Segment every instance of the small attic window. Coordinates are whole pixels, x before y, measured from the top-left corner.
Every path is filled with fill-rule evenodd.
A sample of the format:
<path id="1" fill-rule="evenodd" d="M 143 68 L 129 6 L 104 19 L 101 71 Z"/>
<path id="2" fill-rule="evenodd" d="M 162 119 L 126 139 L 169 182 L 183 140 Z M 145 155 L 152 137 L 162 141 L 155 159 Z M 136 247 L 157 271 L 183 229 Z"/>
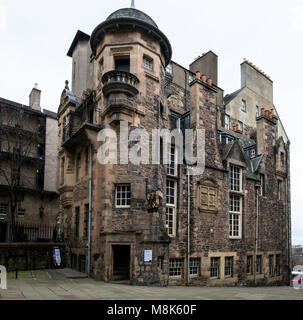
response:
<path id="1" fill-rule="evenodd" d="M 256 151 L 257 150 L 253 149 L 250 151 L 250 158 L 252 159 L 256 157 Z"/>

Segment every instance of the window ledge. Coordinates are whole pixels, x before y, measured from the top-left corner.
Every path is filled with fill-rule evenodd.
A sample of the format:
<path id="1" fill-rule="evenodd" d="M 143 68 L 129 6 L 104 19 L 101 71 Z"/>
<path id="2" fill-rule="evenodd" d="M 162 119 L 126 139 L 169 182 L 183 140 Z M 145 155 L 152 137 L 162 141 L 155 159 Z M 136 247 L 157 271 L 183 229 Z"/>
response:
<path id="1" fill-rule="evenodd" d="M 148 77 L 157 82 L 160 82 L 159 78 L 152 74 L 153 71 L 149 70 L 145 68 L 145 73 L 146 77 Z"/>
<path id="2" fill-rule="evenodd" d="M 181 179 L 177 176 L 167 174 L 167 178 L 170 179 L 178 180 L 178 181 Z"/>
<path id="3" fill-rule="evenodd" d="M 232 194 L 236 195 L 243 196 L 245 195 L 243 191 L 235 191 L 229 190 L 229 193 Z"/>
<path id="4" fill-rule="evenodd" d="M 213 210 L 207 209 L 199 208 L 199 212 L 201 213 L 212 214 L 218 214 L 218 210 Z"/>

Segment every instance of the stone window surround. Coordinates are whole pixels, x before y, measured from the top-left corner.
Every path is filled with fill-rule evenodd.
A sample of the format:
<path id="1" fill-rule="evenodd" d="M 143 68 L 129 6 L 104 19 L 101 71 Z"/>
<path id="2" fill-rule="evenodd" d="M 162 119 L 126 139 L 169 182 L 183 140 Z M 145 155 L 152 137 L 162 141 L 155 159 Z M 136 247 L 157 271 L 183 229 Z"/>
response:
<path id="1" fill-rule="evenodd" d="M 234 277 L 233 276 L 234 270 L 234 257 L 228 257 L 230 256 L 224 258 L 224 277 L 225 279 Z"/>
<path id="2" fill-rule="evenodd" d="M 184 258 L 172 258 L 170 259 L 169 260 L 169 278 L 172 279 L 182 279 L 184 275 Z M 175 272 L 176 273 L 175 275 L 171 275 L 171 269 L 174 269 L 175 269 L 173 273 Z M 174 264 L 173 268 L 172 267 L 173 263 Z"/>
<path id="3" fill-rule="evenodd" d="M 173 154 L 174 158 L 174 168 L 172 168 L 172 166 L 171 164 L 167 164 L 167 175 L 173 177 L 178 177 L 178 151 L 175 145 L 171 144 L 169 145 L 168 146 L 168 159 L 172 160 L 171 157 Z M 171 174 L 172 170 L 173 170 L 173 174 Z M 173 153 L 172 151 L 173 149 Z"/>
<path id="4" fill-rule="evenodd" d="M 253 269 L 254 263 L 254 256 L 252 255 L 247 255 L 246 258 L 246 272 L 248 275 L 252 275 L 254 272 L 254 267 Z"/>
<path id="5" fill-rule="evenodd" d="M 213 279 L 219 279 L 221 275 L 221 261 L 220 257 L 211 257 L 210 260 L 210 278 Z M 216 267 L 215 271 L 216 275 L 212 275 L 212 270 L 213 272 L 214 267 Z M 225 274 L 225 271 L 224 272 Z"/>
<path id="6" fill-rule="evenodd" d="M 234 160 L 228 161 L 228 167 L 230 168 L 231 166 L 240 168 L 240 191 L 235 191 L 229 190 L 228 199 L 230 196 L 230 194 L 237 195 L 241 197 L 240 200 L 240 213 L 235 213 L 240 215 L 239 223 L 239 236 L 229 236 L 229 239 L 234 240 L 238 240 L 242 239 L 242 219 L 243 213 L 244 195 L 243 188 L 244 184 L 243 179 L 245 175 L 245 165 L 243 162 L 236 160 L 232 159 Z M 229 174 L 229 187 L 230 185 L 230 172 Z M 228 211 L 228 215 L 230 215 L 231 211 Z"/>
<path id="7" fill-rule="evenodd" d="M 148 55 L 147 54 L 143 54 L 142 64 L 144 69 L 148 69 L 146 70 L 153 72 L 154 70 L 154 63 L 153 58 L 152 58 Z"/>
<path id="8" fill-rule="evenodd" d="M 129 183 L 123 183 L 125 184 L 121 183 L 122 184 L 118 183 L 117 183 L 116 185 L 115 183 L 115 208 L 118 209 L 127 209 L 131 207 L 130 203 L 129 205 L 119 205 L 117 204 L 118 196 L 118 187 L 124 187 L 122 186 L 130 187 L 130 199 L 129 199 L 131 203 L 131 184 Z M 127 203 L 127 199 L 128 201 L 127 195 L 125 199 Z M 126 193 L 129 193 L 127 190 Z M 121 199 L 123 199 L 122 197 Z"/>
<path id="9" fill-rule="evenodd" d="M 264 252 L 260 251 L 258 251 L 257 256 L 261 256 L 261 273 L 257 273 L 256 275 L 256 279 L 264 279 L 265 275 L 265 268 L 264 259 L 265 255 Z M 246 252 L 246 257 L 248 256 L 252 256 L 252 274 L 246 274 L 246 278 L 249 280 L 254 280 L 255 260 L 255 251 L 250 251 Z"/>
<path id="10" fill-rule="evenodd" d="M 247 112 L 247 104 L 246 100 L 242 99 L 241 102 L 241 111 L 243 112 Z"/>
<path id="11" fill-rule="evenodd" d="M 168 204 L 166 199 L 166 210 L 169 209 L 173 209 L 173 231 L 170 235 L 169 233 L 167 234 L 171 237 L 176 237 L 176 233 L 177 217 L 177 182 L 176 180 L 167 178 L 166 180 L 168 181 L 172 181 L 174 184 L 174 204 Z M 167 226 L 167 222 L 168 222 L 166 217 L 166 228 Z M 167 190 L 166 192 L 166 197 L 167 195 Z"/>
<path id="12" fill-rule="evenodd" d="M 275 275 L 276 271 L 276 256 L 279 255 L 280 257 L 280 268 L 281 266 L 281 262 L 282 252 L 278 251 L 270 251 L 265 255 L 263 256 L 266 257 L 262 260 L 264 261 L 263 266 L 263 272 L 267 274 L 268 279 L 267 279 L 269 282 L 282 281 L 282 276 L 281 267 L 280 270 L 280 276 Z M 269 256 L 270 256 L 273 255 L 274 257 L 273 261 L 274 275 L 275 276 L 270 276 L 269 273 L 270 273 L 269 266 Z"/>
<path id="13" fill-rule="evenodd" d="M 238 275 L 238 270 L 237 265 L 238 257 L 236 252 L 209 252 L 208 255 L 208 259 L 205 258 L 204 260 L 209 260 L 207 261 L 208 265 L 208 269 L 207 270 L 209 279 L 208 281 L 210 285 L 224 284 L 235 283 L 233 282 L 238 282 L 238 278 L 237 273 Z M 220 278 L 218 279 L 214 279 L 210 278 L 210 267 L 211 259 L 212 257 L 216 257 L 220 258 Z M 233 269 L 234 267 L 233 273 L 233 277 L 229 278 L 225 278 L 224 273 L 225 275 L 225 257 L 233 257 Z"/>
<path id="14" fill-rule="evenodd" d="M 236 163 L 233 161 L 228 163 L 229 171 L 229 188 L 230 192 L 242 193 L 243 189 L 243 171 L 242 166 L 243 168 L 242 162 L 240 166 L 237 161 L 237 163 Z M 231 173 L 230 169 L 231 167 L 240 169 L 239 170 L 239 190 L 234 190 L 231 188 L 230 173 Z"/>
<path id="15" fill-rule="evenodd" d="M 122 59 L 129 58 L 130 60 L 130 73 L 135 74 L 136 74 L 135 70 L 133 70 L 134 66 L 133 59 L 132 58 L 131 52 L 133 49 L 133 47 L 127 46 L 121 46 L 117 47 L 112 47 L 110 50 L 111 59 L 110 63 L 109 70 L 107 70 L 103 69 L 104 72 L 107 71 L 115 70 L 115 63 L 116 59 Z M 103 66 L 106 68 L 106 65 Z"/>
<path id="16" fill-rule="evenodd" d="M 199 257 L 190 257 L 190 277 L 192 278 L 199 277 L 201 273 L 201 258 Z M 197 273 L 192 273 L 191 271 L 195 268 L 197 268 Z"/>

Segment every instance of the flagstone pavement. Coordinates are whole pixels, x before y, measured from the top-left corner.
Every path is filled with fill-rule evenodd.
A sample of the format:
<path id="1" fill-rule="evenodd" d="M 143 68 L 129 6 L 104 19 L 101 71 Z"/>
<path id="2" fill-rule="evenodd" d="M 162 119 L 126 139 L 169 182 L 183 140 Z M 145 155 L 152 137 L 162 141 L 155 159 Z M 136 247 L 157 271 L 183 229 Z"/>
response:
<path id="1" fill-rule="evenodd" d="M 8 286 L 7 290 L 0 290 L 0 300 L 303 300 L 303 290 L 296 290 L 291 287 L 226 287 L 222 288 L 216 287 L 201 287 L 197 286 L 185 287 L 141 287 L 100 282 L 92 279 L 85 278 L 85 275 L 73 271 L 69 269 L 63 270 L 51 270 L 20 272 L 17 280 L 12 272 L 8 276 Z"/>

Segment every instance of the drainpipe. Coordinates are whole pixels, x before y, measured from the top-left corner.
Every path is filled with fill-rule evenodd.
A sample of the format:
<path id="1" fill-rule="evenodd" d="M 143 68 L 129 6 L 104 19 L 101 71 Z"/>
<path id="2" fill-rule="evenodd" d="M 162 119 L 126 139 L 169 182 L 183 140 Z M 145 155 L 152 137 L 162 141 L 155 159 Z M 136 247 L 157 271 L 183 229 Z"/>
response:
<path id="1" fill-rule="evenodd" d="M 88 268 L 87 272 L 88 274 L 88 278 L 90 278 L 91 262 L 91 236 L 92 208 L 92 145 L 90 145 L 89 150 L 89 208 L 88 227 Z"/>
<path id="2" fill-rule="evenodd" d="M 190 209 L 191 191 L 190 183 L 191 181 L 189 171 L 189 169 L 187 169 L 188 181 L 188 209 L 187 220 L 188 224 L 187 237 L 187 282 L 186 280 L 187 287 L 190 283 Z"/>
<path id="3" fill-rule="evenodd" d="M 259 234 L 258 230 L 259 226 L 259 187 L 257 187 L 256 194 L 256 223 L 255 246 L 255 251 L 254 262 L 255 260 L 254 267 L 254 284 L 256 287 L 257 283 L 256 275 L 257 269 L 257 263 L 258 245 L 258 240 Z"/>

